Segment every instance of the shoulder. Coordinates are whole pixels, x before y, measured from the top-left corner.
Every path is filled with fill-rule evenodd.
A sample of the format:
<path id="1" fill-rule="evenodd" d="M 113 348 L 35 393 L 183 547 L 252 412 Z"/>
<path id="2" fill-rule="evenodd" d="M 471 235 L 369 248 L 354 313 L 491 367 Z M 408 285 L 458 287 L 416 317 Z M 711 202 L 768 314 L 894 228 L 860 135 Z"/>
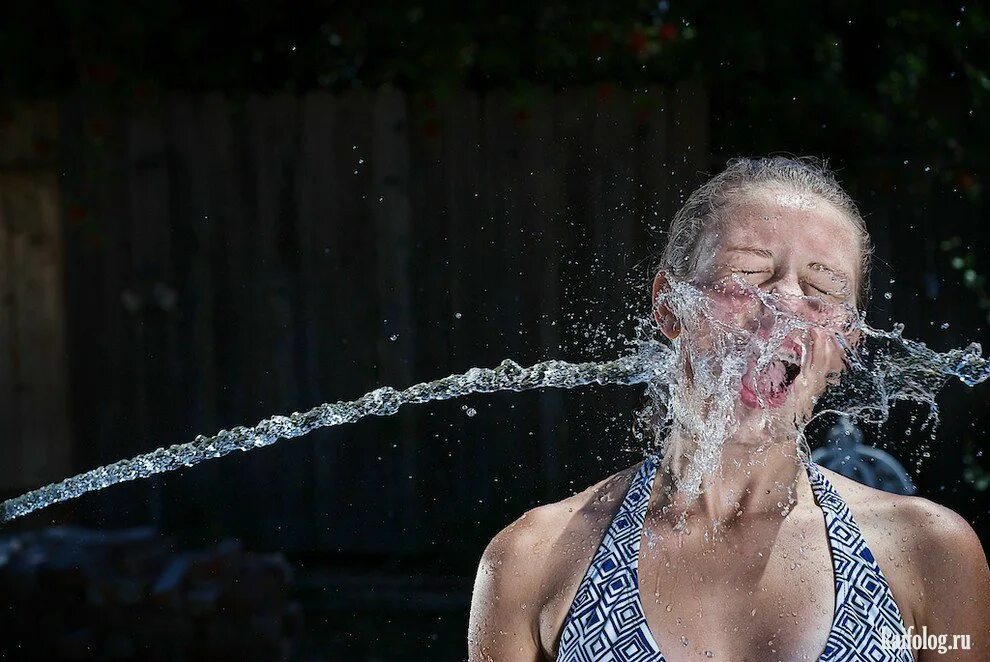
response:
<path id="1" fill-rule="evenodd" d="M 548 576 L 561 557 L 557 554 L 562 546 L 571 546 L 568 538 L 579 535 L 583 538 L 595 530 L 603 532 L 624 496 L 632 476 L 639 464 L 611 476 L 569 497 L 557 502 L 541 505 L 530 510 L 496 534 L 486 547 L 482 557 L 482 566 L 503 575 L 503 579 L 510 579 L 514 576 Z"/>
<path id="2" fill-rule="evenodd" d="M 487 545 L 480 561 L 473 591 L 471 613 L 471 631 L 476 636 L 483 639 L 485 630 L 500 633 L 525 630 L 525 638 L 531 638 L 546 652 L 551 647 L 546 638 L 556 636 L 555 627 L 561 623 L 570 601 L 604 531 L 622 500 L 638 464 L 613 475 L 563 500 L 533 508 L 496 534 Z M 488 648 L 498 648 L 495 641 Z"/>
<path id="3" fill-rule="evenodd" d="M 920 622 L 927 621 L 936 602 L 945 602 L 950 595 L 955 600 L 965 600 L 967 577 L 976 595 L 970 597 L 974 600 L 990 586 L 990 573 L 981 541 L 969 522 L 955 511 L 923 497 L 892 494 L 866 486 L 828 470 L 823 470 L 847 504 L 896 595 L 898 588 L 912 595 L 911 607 Z M 990 595 L 981 595 L 984 600 Z"/>
<path id="4" fill-rule="evenodd" d="M 953 510 L 923 497 L 893 494 L 864 485 L 822 467 L 823 472 L 841 494 L 864 533 L 868 529 L 888 537 L 901 534 L 899 541 L 905 548 L 923 546 L 931 551 L 946 550 L 955 555 L 977 553 L 982 559 L 983 553 L 979 538 L 967 520 Z"/>

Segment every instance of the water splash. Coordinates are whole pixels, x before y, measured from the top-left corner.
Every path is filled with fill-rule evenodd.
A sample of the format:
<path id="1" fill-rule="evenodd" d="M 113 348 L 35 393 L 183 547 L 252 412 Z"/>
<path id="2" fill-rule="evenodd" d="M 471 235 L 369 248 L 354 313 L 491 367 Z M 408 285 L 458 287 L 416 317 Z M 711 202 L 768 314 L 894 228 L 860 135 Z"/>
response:
<path id="1" fill-rule="evenodd" d="M 761 445 L 748 458 L 752 465 L 762 462 L 762 452 L 781 439 L 789 439 L 799 456 L 811 456 L 804 430 L 811 421 L 828 413 L 845 415 L 863 423 L 880 425 L 888 420 L 893 404 L 906 400 L 926 407 L 933 431 L 938 419 L 937 393 L 953 376 L 971 387 L 989 378 L 980 344 L 938 353 L 920 342 L 904 338 L 902 324 L 889 331 L 869 327 L 862 315 L 845 302 L 818 296 L 772 294 L 734 276 L 703 286 L 674 281 L 655 301 L 654 313 L 671 313 L 682 331 L 673 341 L 664 378 L 647 382 L 646 402 L 635 418 L 634 433 L 639 445 L 653 450 L 672 463 L 668 468 L 676 489 L 686 495 L 688 503 L 701 494 L 704 479 L 719 472 L 725 444 L 734 437 L 754 435 Z M 660 354 L 656 347 L 659 328 L 655 314 L 641 320 L 633 346 Z"/>
<path id="2" fill-rule="evenodd" d="M 501 391 L 522 391 L 550 387 L 571 389 L 593 384 L 633 385 L 654 377 L 647 355 L 637 354 L 602 363 L 571 363 L 555 360 L 546 361 L 525 368 L 510 360 L 503 361 L 497 368 L 473 368 L 465 373 L 417 384 L 402 390 L 386 387 L 374 390 L 353 401 L 321 404 L 303 413 L 295 412 L 288 416 L 273 416 L 252 427 L 236 427 L 209 437 L 199 436 L 191 442 L 157 450 L 95 469 L 0 503 L 0 525 L 34 511 L 121 483 L 196 465 L 206 460 L 222 457 L 234 451 L 246 451 L 270 445 L 279 440 L 300 437 L 316 429 L 352 423 L 368 416 L 391 416 L 403 405 L 445 400 L 473 393 L 491 393 Z"/>
<path id="3" fill-rule="evenodd" d="M 752 297 L 770 313 L 770 323 L 747 329 L 727 322 L 716 304 L 721 294 L 678 283 L 661 302 L 675 310 L 686 332 L 671 344 L 660 342 L 653 316 L 643 318 L 625 356 L 610 361 L 577 363 L 549 360 L 525 368 L 508 359 L 495 368 L 478 368 L 400 390 L 383 386 L 353 401 L 322 404 L 306 412 L 268 418 L 252 427 L 238 427 L 106 465 L 0 503 L 0 525 L 43 508 L 118 484 L 187 467 L 240 450 L 246 451 L 307 434 L 316 429 L 356 422 L 366 416 L 392 416 L 403 405 L 450 399 L 468 394 L 555 388 L 569 389 L 591 385 L 646 385 L 646 404 L 637 416 L 634 433 L 645 449 L 667 448 L 672 426 L 693 435 L 695 443 L 678 488 L 697 496 L 703 477 L 712 472 L 737 419 L 735 410 L 744 378 L 773 369 L 785 340 L 793 333 L 832 328 L 791 313 L 776 297 L 743 286 L 732 294 Z M 884 422 L 894 401 L 908 400 L 929 405 L 929 417 L 937 417 L 936 393 L 953 376 L 971 387 L 988 379 L 990 368 L 978 344 L 941 353 L 903 337 L 902 325 L 888 331 L 873 329 L 858 317 L 844 331 L 856 330 L 864 339 L 854 345 L 845 342 L 843 334 L 832 334 L 846 356 L 842 378 L 816 404 L 814 415 L 797 423 L 798 439 L 810 418 L 832 410 L 872 422 Z M 763 409 L 766 423 L 772 407 Z M 685 373 L 685 362 L 691 362 L 691 371 Z M 765 396 L 754 389 L 763 405 Z"/>

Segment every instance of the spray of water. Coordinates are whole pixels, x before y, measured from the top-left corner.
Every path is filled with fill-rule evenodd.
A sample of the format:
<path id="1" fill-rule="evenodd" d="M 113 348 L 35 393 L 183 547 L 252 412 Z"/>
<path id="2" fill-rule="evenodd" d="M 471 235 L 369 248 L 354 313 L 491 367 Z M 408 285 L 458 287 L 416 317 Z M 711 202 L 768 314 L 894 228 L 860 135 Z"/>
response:
<path id="1" fill-rule="evenodd" d="M 953 376 L 971 386 L 990 378 L 990 370 L 978 344 L 941 353 L 902 336 L 902 326 L 886 332 L 869 327 L 862 318 L 846 314 L 839 325 L 833 316 L 797 314 L 795 305 L 736 280 L 703 290 L 685 283 L 675 283 L 660 301 L 676 313 L 684 332 L 670 344 L 660 341 L 652 314 L 642 320 L 625 356 L 611 361 L 580 363 L 546 361 L 525 368 L 507 359 L 494 369 L 478 368 L 400 390 L 385 386 L 349 402 L 324 403 L 306 412 L 268 418 L 252 427 L 238 427 L 104 466 L 38 489 L 0 504 L 0 525 L 42 508 L 120 483 L 192 466 L 237 450 L 246 451 L 307 434 L 314 429 L 356 422 L 366 416 L 393 416 L 402 405 L 444 400 L 474 393 L 529 390 L 551 387 L 568 389 L 591 385 L 646 385 L 646 404 L 637 416 L 633 431 L 644 449 L 665 451 L 674 437 L 692 439 L 685 470 L 678 478 L 678 489 L 696 497 L 704 478 L 716 469 L 722 448 L 738 423 L 739 393 L 746 387 L 769 426 L 783 393 L 799 380 L 811 379 L 811 337 L 828 338 L 843 357 L 841 371 L 824 371 L 831 385 L 812 399 L 813 410 L 795 413 L 791 421 L 801 443 L 805 424 L 825 412 L 842 412 L 869 422 L 886 421 L 891 404 L 902 399 L 927 404 L 931 417 L 937 417 L 936 393 Z M 726 297 L 758 306 L 760 315 L 747 315 L 756 324 L 740 324 L 726 315 Z M 810 309 L 820 311 L 827 307 L 821 302 L 809 301 Z"/>
<path id="2" fill-rule="evenodd" d="M 988 369 L 979 344 L 939 353 L 923 344 L 903 337 L 903 324 L 889 331 L 872 328 L 850 304 L 821 297 L 771 294 L 735 276 L 705 287 L 675 282 L 657 299 L 655 309 L 670 309 L 682 329 L 663 361 L 654 361 L 656 378 L 647 382 L 646 403 L 635 419 L 634 432 L 639 444 L 667 457 L 678 453 L 684 465 L 672 476 L 676 488 L 690 500 L 701 494 L 703 478 L 717 474 L 724 445 L 745 425 L 746 414 L 759 413 L 758 423 L 749 427 L 767 440 L 784 435 L 794 442 L 798 455 L 811 456 L 804 430 L 811 421 L 826 414 L 841 414 L 864 423 L 879 425 L 886 421 L 895 402 L 908 401 L 926 407 L 933 431 L 938 419 L 937 393 L 953 376 L 970 387 L 988 379 Z M 634 345 L 637 351 L 660 357 L 656 314 L 641 320 Z M 751 462 L 760 462 L 761 454 L 752 453 Z"/>
<path id="3" fill-rule="evenodd" d="M 202 461 L 221 457 L 237 450 L 246 451 L 270 445 L 279 440 L 300 437 L 318 428 L 331 427 L 354 422 L 368 416 L 392 416 L 403 405 L 445 400 L 473 393 L 491 393 L 501 391 L 523 391 L 548 387 L 573 388 L 594 384 L 632 385 L 651 379 L 649 364 L 639 355 L 630 355 L 613 361 L 601 363 L 574 363 L 552 360 L 524 368 L 508 359 L 495 368 L 473 368 L 465 373 L 417 384 L 402 390 L 384 387 L 372 391 L 353 401 L 322 404 L 303 413 L 295 412 L 288 416 L 273 416 L 252 427 L 236 427 L 230 430 L 223 430 L 212 436 L 199 436 L 191 442 L 163 448 L 129 459 L 110 464 L 46 486 L 0 504 L 0 523 L 5 523 L 39 509 L 117 484 L 196 465 Z"/>

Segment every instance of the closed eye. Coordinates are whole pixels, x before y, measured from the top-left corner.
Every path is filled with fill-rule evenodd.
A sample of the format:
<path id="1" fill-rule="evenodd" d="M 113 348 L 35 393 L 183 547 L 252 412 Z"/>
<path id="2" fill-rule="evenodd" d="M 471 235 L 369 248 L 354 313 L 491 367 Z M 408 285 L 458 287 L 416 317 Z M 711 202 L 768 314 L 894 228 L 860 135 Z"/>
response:
<path id="1" fill-rule="evenodd" d="M 821 295 L 821 297 L 829 299 L 830 301 L 839 302 L 845 301 L 847 297 L 847 289 L 841 285 L 835 289 L 826 289 L 811 283 L 805 283 L 813 292 L 811 293 L 815 296 Z"/>

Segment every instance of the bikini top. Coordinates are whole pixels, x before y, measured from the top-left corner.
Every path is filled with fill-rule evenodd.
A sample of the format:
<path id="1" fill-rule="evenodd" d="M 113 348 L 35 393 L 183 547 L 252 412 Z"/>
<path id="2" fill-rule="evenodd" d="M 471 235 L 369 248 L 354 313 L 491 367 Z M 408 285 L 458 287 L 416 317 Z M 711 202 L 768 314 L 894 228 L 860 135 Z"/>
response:
<path id="1" fill-rule="evenodd" d="M 636 474 L 579 587 L 564 624 L 556 658 L 560 662 L 666 662 L 648 626 L 640 596 L 637 566 L 644 519 L 659 461 L 658 457 L 648 457 Z M 819 662 L 913 662 L 913 654 L 905 648 L 884 647 L 883 632 L 899 638 L 906 633 L 904 621 L 887 583 L 847 505 L 814 462 L 805 461 L 816 503 L 824 512 L 835 581 L 835 609 L 830 632 Z"/>

